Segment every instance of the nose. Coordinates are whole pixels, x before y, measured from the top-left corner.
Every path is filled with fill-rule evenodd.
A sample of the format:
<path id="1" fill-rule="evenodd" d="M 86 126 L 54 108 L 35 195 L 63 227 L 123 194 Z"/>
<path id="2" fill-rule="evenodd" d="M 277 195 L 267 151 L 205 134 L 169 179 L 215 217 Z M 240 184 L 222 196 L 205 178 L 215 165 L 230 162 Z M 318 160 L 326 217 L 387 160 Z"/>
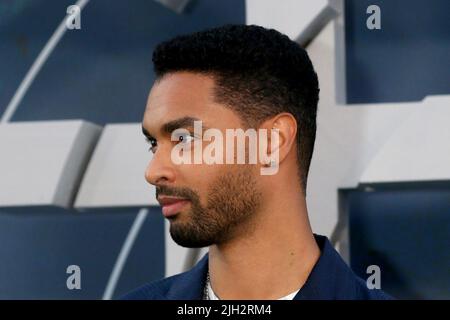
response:
<path id="1" fill-rule="evenodd" d="M 147 182 L 153 185 L 159 185 L 163 183 L 171 183 L 175 181 L 176 174 L 172 163 L 170 157 L 170 153 L 166 156 L 161 152 L 159 152 L 164 150 L 159 150 L 154 154 L 153 154 L 147 167 L 145 173 L 145 178 Z"/>

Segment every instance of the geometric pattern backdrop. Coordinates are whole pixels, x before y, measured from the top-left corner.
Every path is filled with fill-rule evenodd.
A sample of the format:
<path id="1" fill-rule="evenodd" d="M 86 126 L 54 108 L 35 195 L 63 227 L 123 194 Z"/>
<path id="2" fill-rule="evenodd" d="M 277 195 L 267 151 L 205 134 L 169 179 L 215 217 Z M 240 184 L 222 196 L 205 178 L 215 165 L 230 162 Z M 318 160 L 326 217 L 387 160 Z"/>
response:
<path id="1" fill-rule="evenodd" d="M 241 0 L 219 1 L 197 0 L 189 4 L 181 15 L 154 1 L 136 0 L 130 5 L 124 1 L 91 0 L 81 12 L 81 29 L 67 31 L 41 70 L 11 119 L 11 122 L 47 120 L 82 119 L 101 126 L 111 123 L 140 123 L 145 106 L 148 92 L 154 79 L 151 63 L 151 54 L 156 44 L 173 36 L 229 23 L 245 23 L 245 2 Z M 79 210 L 50 207 L 0 208 L 0 299 L 37 299 L 42 298 L 85 299 L 101 299 L 115 262 L 129 230 L 140 208 L 107 208 Z M 15 91 L 35 59 L 64 17 L 68 6 L 75 3 L 71 0 L 46 1 L 42 0 L 0 1 L 0 116 L 4 111 Z M 137 286 L 165 276 L 164 222 L 159 208 L 149 208 L 148 213 L 121 273 L 113 298 L 119 297 Z M 66 267 L 73 264 L 81 267 L 81 290 L 68 290 L 66 286 Z M 32 156 L 28 168 L 32 170 Z M 140 133 L 136 138 L 144 141 Z M 142 148 L 149 148 L 143 141 Z"/>

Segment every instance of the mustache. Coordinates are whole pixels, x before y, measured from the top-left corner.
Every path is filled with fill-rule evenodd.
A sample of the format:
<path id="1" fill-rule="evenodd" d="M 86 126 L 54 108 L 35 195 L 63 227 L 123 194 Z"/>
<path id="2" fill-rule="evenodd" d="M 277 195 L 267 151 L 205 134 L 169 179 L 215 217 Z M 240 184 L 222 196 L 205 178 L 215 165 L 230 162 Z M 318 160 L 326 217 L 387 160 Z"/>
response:
<path id="1" fill-rule="evenodd" d="M 192 190 L 188 188 L 178 188 L 161 185 L 162 186 L 156 186 L 156 197 L 161 196 L 159 195 L 171 196 L 190 199 L 192 200 L 196 200 L 198 199 L 198 195 Z"/>

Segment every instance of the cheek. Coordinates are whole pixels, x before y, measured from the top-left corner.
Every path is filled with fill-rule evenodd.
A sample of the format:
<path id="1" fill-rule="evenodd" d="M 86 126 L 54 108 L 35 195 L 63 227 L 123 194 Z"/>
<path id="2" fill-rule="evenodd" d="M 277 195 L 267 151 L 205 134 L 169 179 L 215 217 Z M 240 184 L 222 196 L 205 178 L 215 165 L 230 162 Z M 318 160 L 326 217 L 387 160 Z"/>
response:
<path id="1" fill-rule="evenodd" d="M 219 177 L 227 173 L 227 165 L 209 164 L 201 163 L 203 164 L 199 164 L 181 165 L 178 169 L 178 179 L 179 185 L 184 186 L 191 189 L 196 191 L 199 195 L 203 202 L 207 198 L 207 194 L 215 180 Z"/>

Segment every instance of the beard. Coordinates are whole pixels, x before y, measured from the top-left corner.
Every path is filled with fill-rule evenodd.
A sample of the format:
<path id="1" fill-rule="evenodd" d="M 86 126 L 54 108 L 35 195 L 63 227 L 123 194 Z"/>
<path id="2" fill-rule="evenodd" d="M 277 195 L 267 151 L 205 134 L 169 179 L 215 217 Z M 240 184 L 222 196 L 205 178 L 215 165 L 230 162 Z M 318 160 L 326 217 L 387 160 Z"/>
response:
<path id="1" fill-rule="evenodd" d="M 198 193 L 188 188 L 175 188 L 164 186 L 156 186 L 156 195 L 163 195 L 182 197 L 190 200 L 190 209 L 186 212 L 181 213 L 170 219 L 170 235 L 179 246 L 194 248 L 206 247 L 215 244 L 222 244 L 234 238 L 243 232 L 249 232 L 251 221 L 259 207 L 262 193 L 258 191 L 256 182 L 251 169 L 244 165 L 224 174 L 215 179 L 208 188 L 206 205 L 202 205 Z"/>

